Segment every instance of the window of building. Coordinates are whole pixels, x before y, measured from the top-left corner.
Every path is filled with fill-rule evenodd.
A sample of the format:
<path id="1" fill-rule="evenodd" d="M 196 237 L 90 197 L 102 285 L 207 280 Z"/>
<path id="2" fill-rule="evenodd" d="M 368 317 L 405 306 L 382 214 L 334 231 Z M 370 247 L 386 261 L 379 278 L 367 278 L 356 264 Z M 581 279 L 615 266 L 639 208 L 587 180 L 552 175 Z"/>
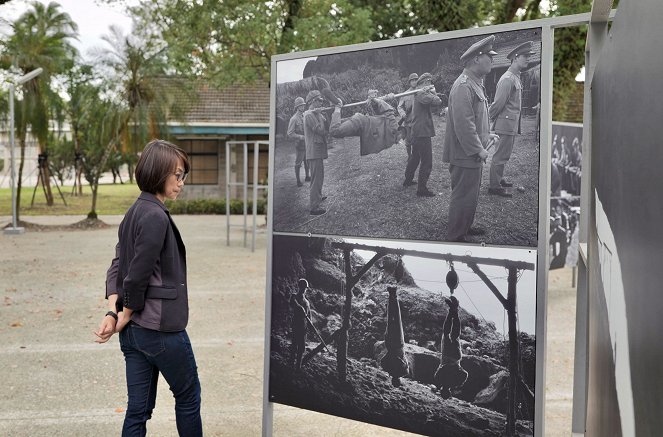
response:
<path id="1" fill-rule="evenodd" d="M 222 145 L 222 140 L 218 139 L 182 139 L 177 141 L 177 144 L 188 154 L 190 162 L 190 173 L 187 179 L 187 184 L 196 185 L 219 185 L 219 151 Z"/>

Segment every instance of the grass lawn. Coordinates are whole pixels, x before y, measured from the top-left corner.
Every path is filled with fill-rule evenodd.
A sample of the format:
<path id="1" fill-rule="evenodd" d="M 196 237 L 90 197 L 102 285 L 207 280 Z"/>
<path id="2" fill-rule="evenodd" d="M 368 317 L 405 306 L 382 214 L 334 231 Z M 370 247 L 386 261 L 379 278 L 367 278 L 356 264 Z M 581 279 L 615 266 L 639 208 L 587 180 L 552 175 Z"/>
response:
<path id="1" fill-rule="evenodd" d="M 432 198 L 416 197 L 416 187 L 402 187 L 407 157 L 405 147 L 396 145 L 377 154 L 359 156 L 359 137 L 330 140 L 329 158 L 325 161 L 323 194 L 329 197 L 322 205 L 328 212 L 320 216 L 309 216 L 309 185 L 296 187 L 294 171 L 294 147 L 288 143 L 277 143 L 275 158 L 274 189 L 274 231 L 312 234 L 434 241 L 445 241 L 450 193 L 450 178 L 447 164 L 442 162 L 442 147 L 446 125 L 445 118 L 434 116 L 436 135 L 433 139 L 433 168 L 427 188 L 438 194 Z M 513 199 L 487 195 L 490 159 L 483 169 L 483 179 L 474 224 L 488 230 L 482 240 L 488 244 L 536 247 L 538 230 L 538 195 L 539 145 L 535 135 L 536 123 L 535 118 L 523 118 L 523 135 L 517 136 L 512 157 L 506 167 L 505 176 L 517 186 L 524 186 L 524 192 L 513 191 Z"/>
<path id="2" fill-rule="evenodd" d="M 54 205 L 49 207 L 46 203 L 44 194 L 40 186 L 36 193 L 34 206 L 30 206 L 35 186 L 23 186 L 21 192 L 21 202 L 20 213 L 21 217 L 37 215 L 86 215 L 90 212 L 92 201 L 92 195 L 89 185 L 84 185 L 82 196 L 71 196 L 72 186 L 66 186 L 61 189 L 68 206 L 65 206 L 55 186 L 51 185 L 54 196 Z M 96 213 L 109 215 L 116 214 L 124 214 L 133 203 L 140 192 L 136 184 L 99 184 Z M 0 215 L 11 215 L 11 188 L 0 189 Z"/>

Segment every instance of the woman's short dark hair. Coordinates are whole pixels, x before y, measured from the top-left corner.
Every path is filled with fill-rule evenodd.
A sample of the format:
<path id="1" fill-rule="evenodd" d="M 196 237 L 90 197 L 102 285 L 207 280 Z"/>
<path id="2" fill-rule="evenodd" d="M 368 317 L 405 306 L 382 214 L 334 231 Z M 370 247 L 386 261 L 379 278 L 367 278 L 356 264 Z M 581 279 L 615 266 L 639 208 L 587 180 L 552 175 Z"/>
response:
<path id="1" fill-rule="evenodd" d="M 184 172 L 189 173 L 190 167 L 187 154 L 179 147 L 164 140 L 156 139 L 149 142 L 145 147 L 138 160 L 135 171 L 136 181 L 141 191 L 155 194 L 163 192 L 165 183 L 168 177 L 176 170 L 179 158 L 184 164 Z"/>

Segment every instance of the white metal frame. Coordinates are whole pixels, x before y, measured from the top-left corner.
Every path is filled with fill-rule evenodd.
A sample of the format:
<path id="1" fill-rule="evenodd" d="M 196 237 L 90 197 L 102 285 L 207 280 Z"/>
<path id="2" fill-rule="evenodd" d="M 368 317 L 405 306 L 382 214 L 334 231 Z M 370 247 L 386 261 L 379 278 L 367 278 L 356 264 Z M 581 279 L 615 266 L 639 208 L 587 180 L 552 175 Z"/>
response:
<path id="1" fill-rule="evenodd" d="M 243 230 L 243 246 L 246 247 L 248 227 L 247 219 L 248 213 L 248 189 L 251 188 L 252 192 L 252 235 L 251 250 L 255 252 L 255 246 L 257 227 L 257 209 L 258 191 L 267 189 L 269 185 L 262 185 L 258 183 L 258 176 L 259 154 L 260 145 L 269 145 L 269 141 L 226 141 L 226 191 L 225 195 L 226 203 L 226 213 L 227 245 L 230 245 L 230 227 L 241 227 Z M 232 187 L 242 187 L 243 211 L 243 225 L 235 225 L 231 224 L 230 204 Z M 232 182 L 231 177 L 231 153 L 235 146 L 242 145 L 243 157 L 243 180 L 240 182 Z M 253 145 L 254 162 L 253 171 L 253 182 L 249 184 L 248 177 L 248 153 L 250 145 Z"/>
<path id="2" fill-rule="evenodd" d="M 476 28 L 384 41 L 286 54 L 272 57 L 271 68 L 270 115 L 270 169 L 274 168 L 275 127 L 276 107 L 276 78 L 277 62 L 293 59 L 371 49 L 390 47 L 520 30 L 542 28 L 541 83 L 541 109 L 539 187 L 539 240 L 537 248 L 537 294 L 536 347 L 537 360 L 535 405 L 535 437 L 543 437 L 544 431 L 546 336 L 548 253 L 549 225 L 548 227 L 550 180 L 550 152 L 552 113 L 552 89 L 554 29 L 588 24 L 592 14 L 583 14 Z M 273 239 L 273 202 L 274 190 L 270 190 L 268 196 L 269 211 L 268 216 L 265 315 L 262 436 L 267 437 L 272 435 L 273 406 L 269 399 L 271 304 L 271 291 Z M 269 175 L 269 185 L 273 186 L 275 172 L 271 171 Z"/>

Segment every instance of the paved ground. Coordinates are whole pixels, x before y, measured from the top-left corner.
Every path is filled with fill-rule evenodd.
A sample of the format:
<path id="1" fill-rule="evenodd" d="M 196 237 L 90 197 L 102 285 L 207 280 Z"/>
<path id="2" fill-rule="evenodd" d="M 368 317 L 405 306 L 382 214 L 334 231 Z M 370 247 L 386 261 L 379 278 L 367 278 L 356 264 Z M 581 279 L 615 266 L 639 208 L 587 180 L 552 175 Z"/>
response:
<path id="1" fill-rule="evenodd" d="M 117 226 L 105 230 L 29 232 L 21 236 L 0 236 L 0 374 L 3 388 L 0 392 L 0 435 L 14 437 L 119 435 L 126 401 L 123 359 L 115 336 L 107 345 L 96 345 L 93 333 L 106 309 L 103 297 L 105 271 L 113 254 Z M 242 248 L 242 229 L 233 228 L 230 247 L 226 245 L 226 221 L 224 216 L 177 216 L 176 220 L 187 244 L 191 314 L 188 330 L 196 353 L 203 390 L 202 413 L 206 436 L 259 436 L 261 428 L 266 233 L 259 233 L 255 252 Z M 570 436 L 575 315 L 575 291 L 571 286 L 571 270 L 551 272 L 549 298 L 546 436 Z M 357 436 L 403 436 L 408 434 L 275 404 L 274 409 L 274 435 L 291 437 L 316 435 Z M 151 436 L 176 436 L 172 396 L 162 380 L 155 412 L 148 428 Z M 30 221 L 43 224 L 66 224 L 78 221 L 83 217 L 29 217 Z M 101 217 L 109 224 L 118 225 L 121 216 Z M 11 221 L 9 217 L 0 217 L 0 227 Z M 238 225 L 242 217 L 232 217 Z"/>

